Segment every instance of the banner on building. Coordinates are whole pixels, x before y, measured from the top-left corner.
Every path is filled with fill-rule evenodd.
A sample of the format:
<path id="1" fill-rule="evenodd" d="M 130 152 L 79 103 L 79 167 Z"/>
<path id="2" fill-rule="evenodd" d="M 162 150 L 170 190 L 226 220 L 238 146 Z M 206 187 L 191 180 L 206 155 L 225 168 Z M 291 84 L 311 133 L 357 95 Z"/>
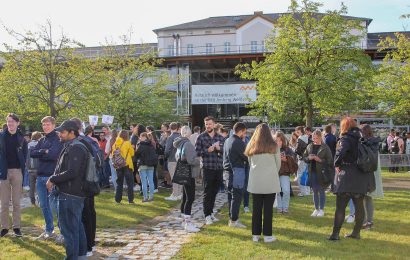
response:
<path id="1" fill-rule="evenodd" d="M 257 93 L 256 90 L 256 83 L 246 83 L 244 84 L 232 84 L 210 85 L 192 85 L 192 92 L 191 94 L 192 98 L 191 103 L 192 105 L 203 104 L 248 104 L 256 100 Z"/>

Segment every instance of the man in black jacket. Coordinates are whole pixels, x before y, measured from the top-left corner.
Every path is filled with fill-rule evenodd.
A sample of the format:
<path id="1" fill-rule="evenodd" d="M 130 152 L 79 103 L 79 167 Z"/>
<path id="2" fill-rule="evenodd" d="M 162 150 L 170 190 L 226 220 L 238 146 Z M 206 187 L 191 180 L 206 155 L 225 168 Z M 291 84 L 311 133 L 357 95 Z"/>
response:
<path id="1" fill-rule="evenodd" d="M 7 126 L 1 134 L 0 132 L 0 189 L 1 211 L 1 229 L 0 237 L 5 236 L 8 232 L 10 227 L 9 218 L 9 211 L 10 201 L 12 201 L 13 209 L 13 231 L 18 238 L 22 236 L 20 229 L 21 221 L 21 214 L 20 199 L 22 195 L 22 190 L 23 174 L 25 170 L 25 164 L 28 150 L 26 141 L 18 128 L 20 121 L 17 115 L 10 113 L 6 116 Z"/>
<path id="2" fill-rule="evenodd" d="M 57 160 L 63 147 L 55 130 L 55 119 L 48 115 L 41 120 L 42 125 L 45 136 L 41 138 L 35 147 L 30 152 L 30 157 L 38 159 L 37 177 L 36 186 L 40 204 L 45 222 L 45 230 L 39 237 L 39 239 L 48 239 L 53 236 L 54 226 L 52 210 L 49 201 L 49 193 L 46 187 L 46 183 L 50 176 L 53 174 L 57 164 Z"/>
<path id="3" fill-rule="evenodd" d="M 233 126 L 234 134 L 224 142 L 223 163 L 224 171 L 229 175 L 228 184 L 228 194 L 229 214 L 230 218 L 229 223 L 229 227 L 246 228 L 238 219 L 239 217 L 240 206 L 242 199 L 245 183 L 245 170 L 247 159 L 244 153 L 246 146 L 243 140 L 246 135 L 246 127 L 244 123 L 238 122 Z"/>
<path id="4" fill-rule="evenodd" d="M 81 220 L 84 203 L 85 195 L 82 189 L 85 174 L 87 167 L 89 153 L 84 146 L 78 139 L 79 133 L 79 129 L 76 123 L 72 121 L 64 121 L 56 130 L 59 134 L 60 138 L 64 145 L 61 153 L 54 173 L 49 179 L 46 184 L 47 188 L 49 192 L 53 191 L 52 196 L 57 196 L 58 203 L 57 212 L 61 232 L 64 237 L 66 252 L 66 259 L 72 259 L 85 258 L 87 251 L 87 243 L 83 224 Z M 53 192 L 54 185 L 56 188 Z"/>

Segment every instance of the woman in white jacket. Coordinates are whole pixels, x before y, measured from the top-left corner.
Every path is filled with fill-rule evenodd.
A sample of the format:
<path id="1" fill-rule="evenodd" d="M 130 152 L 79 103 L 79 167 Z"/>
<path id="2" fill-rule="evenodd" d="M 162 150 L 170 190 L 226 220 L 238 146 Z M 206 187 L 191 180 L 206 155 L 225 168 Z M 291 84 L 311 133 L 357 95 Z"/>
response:
<path id="1" fill-rule="evenodd" d="M 279 178 L 279 172 L 281 165 L 281 161 L 279 149 L 270 132 L 269 127 L 265 124 L 261 124 L 257 126 L 254 134 L 250 140 L 246 148 L 245 153 L 248 157 L 250 168 L 248 187 L 248 191 L 252 194 L 253 198 L 252 232 L 254 242 L 258 242 L 263 228 L 264 242 L 268 243 L 277 240 L 272 234 L 272 223 L 273 205 L 275 198 L 275 194 L 280 192 L 281 190 Z"/>

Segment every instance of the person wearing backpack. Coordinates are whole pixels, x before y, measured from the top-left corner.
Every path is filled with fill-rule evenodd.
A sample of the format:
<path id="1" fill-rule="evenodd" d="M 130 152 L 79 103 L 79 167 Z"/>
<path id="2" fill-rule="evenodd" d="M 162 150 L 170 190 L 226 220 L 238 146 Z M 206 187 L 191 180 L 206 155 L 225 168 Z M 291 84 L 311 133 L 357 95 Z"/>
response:
<path id="1" fill-rule="evenodd" d="M 340 240 L 339 234 L 345 218 L 345 210 L 350 199 L 352 199 L 355 207 L 355 225 L 352 233 L 345 236 L 347 238 L 360 239 L 360 232 L 364 219 L 364 206 L 363 202 L 365 194 L 368 192 L 369 180 L 369 174 L 361 171 L 357 163 L 358 159 L 359 142 L 361 137 L 360 131 L 357 127 L 356 121 L 350 117 L 346 117 L 341 120 L 340 133 L 340 139 L 338 143 L 335 160 L 335 166 L 336 172 L 334 180 L 334 192 L 336 195 L 336 208 L 334 220 L 333 231 L 328 239 L 332 241 Z"/>
<path id="2" fill-rule="evenodd" d="M 37 239 L 46 240 L 55 236 L 54 231 L 54 223 L 51 204 L 50 206 L 49 193 L 46 187 L 46 183 L 50 176 L 53 174 L 57 164 L 57 160 L 63 147 L 59 137 L 55 129 L 55 119 L 50 116 L 46 116 L 41 120 L 42 126 L 45 136 L 41 138 L 35 147 L 30 150 L 30 158 L 38 160 L 37 177 L 36 185 L 40 208 L 41 208 L 45 224 L 45 230 Z"/>
<path id="3" fill-rule="evenodd" d="M 115 195 L 115 199 L 116 203 L 121 203 L 123 190 L 124 178 L 125 178 L 127 185 L 128 201 L 130 204 L 134 204 L 134 192 L 133 188 L 134 182 L 133 169 L 134 171 L 133 157 L 135 152 L 129 140 L 129 133 L 125 130 L 121 130 L 112 148 L 112 159 L 114 167 L 117 173 L 117 187 Z"/>
<path id="4" fill-rule="evenodd" d="M 135 153 L 135 158 L 138 163 L 139 174 L 141 179 L 143 195 L 143 199 L 142 202 L 146 202 L 153 201 L 154 195 L 154 168 L 158 163 L 158 156 L 156 152 L 155 148 L 152 143 L 148 138 L 148 133 L 144 132 L 140 134 L 139 141 Z M 148 193 L 148 185 L 149 187 L 149 196 Z"/>
<path id="5" fill-rule="evenodd" d="M 27 160 L 26 164 L 28 169 L 29 175 L 30 188 L 29 195 L 31 203 L 34 207 L 36 204 L 35 194 L 36 192 L 36 188 L 37 172 L 39 160 L 34 158 L 32 158 L 29 156 L 27 156 Z M 37 131 L 34 131 L 31 136 L 31 140 L 28 144 L 28 153 L 30 154 L 31 150 L 37 145 L 39 141 L 42 137 L 41 133 Z"/>
<path id="6" fill-rule="evenodd" d="M 85 192 L 85 196 L 84 205 L 82 213 L 82 223 L 83 223 L 86 236 L 87 246 L 87 256 L 92 256 L 92 251 L 95 246 L 96 230 L 96 218 L 95 201 L 94 196 L 99 194 L 100 188 L 99 184 L 100 182 L 98 177 L 97 179 L 97 183 L 94 184 L 94 188 L 92 191 L 85 188 L 83 183 L 83 191 Z M 83 133 L 83 125 L 81 120 L 77 118 L 72 118 L 71 120 L 76 123 L 79 130 L 79 134 L 78 141 L 82 144 L 84 149 L 88 152 L 90 160 L 91 159 L 89 163 L 92 163 L 94 173 L 100 177 L 103 166 L 103 155 L 99 148 L 98 141 L 97 143 L 96 139 L 91 138 L 93 130 L 90 126 L 85 129 L 85 133 Z M 87 167 L 87 174 L 90 169 L 91 168 Z"/>
<path id="7" fill-rule="evenodd" d="M 51 196 L 55 196 L 58 200 L 57 207 L 57 211 L 58 221 L 61 233 L 64 237 L 64 244 L 66 252 L 66 259 L 77 259 L 86 257 L 87 249 L 87 244 L 86 237 L 82 220 L 82 213 L 84 205 L 84 200 L 86 196 L 83 190 L 83 185 L 89 158 L 89 154 L 82 143 L 78 140 L 79 134 L 79 128 L 74 121 L 68 120 L 63 122 L 60 126 L 55 129 L 59 134 L 61 140 L 64 144 L 63 148 L 57 161 L 55 172 L 48 180 L 46 184 L 48 192 L 51 192 Z"/>
<path id="8" fill-rule="evenodd" d="M 373 198 L 383 198 L 384 196 L 383 191 L 381 171 L 379 154 L 378 149 L 380 141 L 381 141 L 379 137 L 374 137 L 373 132 L 371 126 L 366 124 L 361 127 L 362 132 L 362 136 L 367 145 L 371 148 L 374 153 L 377 154 L 378 159 L 376 171 L 368 173 L 369 175 L 369 185 L 368 192 L 364 198 L 364 202 L 365 216 L 363 224 L 363 229 L 370 229 L 373 227 L 373 223 L 374 207 Z"/>

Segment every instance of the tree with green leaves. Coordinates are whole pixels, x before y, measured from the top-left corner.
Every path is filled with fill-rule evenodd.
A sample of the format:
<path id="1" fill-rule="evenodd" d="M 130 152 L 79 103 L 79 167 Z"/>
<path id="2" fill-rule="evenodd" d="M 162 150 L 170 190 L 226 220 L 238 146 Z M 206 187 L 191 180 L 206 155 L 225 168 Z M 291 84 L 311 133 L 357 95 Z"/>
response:
<path id="1" fill-rule="evenodd" d="M 383 62 L 374 78 L 375 84 L 374 88 L 372 89 L 374 96 L 379 103 L 379 110 L 397 120 L 401 123 L 408 124 L 410 123 L 410 40 L 407 35 L 400 33 L 396 33 L 394 37 L 388 37 L 380 42 L 380 51 L 388 51 Z"/>
<path id="2" fill-rule="evenodd" d="M 8 32 L 18 43 L 16 48 L 10 45 L 4 44 L 6 51 L 0 54 L 6 61 L 0 75 L 0 111 L 7 112 L 13 111 L 21 115 L 24 121 L 38 124 L 40 118 L 46 115 L 61 118 L 72 116 L 85 116 L 86 114 L 100 112 L 101 102 L 101 79 L 100 75 L 103 68 L 97 60 L 87 59 L 82 55 L 75 52 L 75 47 L 83 47 L 77 42 L 72 40 L 62 33 L 55 38 L 52 25 L 49 21 L 44 26 L 40 26 L 38 31 L 21 33 L 5 28 Z"/>
<path id="3" fill-rule="evenodd" d="M 283 15 L 275 22 L 273 31 L 266 41 L 267 53 L 264 61 L 241 65 L 237 70 L 245 80 L 257 80 L 258 99 L 251 105 L 256 115 L 268 115 L 270 122 L 285 122 L 291 120 L 300 121 L 304 120 L 307 126 L 312 126 L 316 119 L 326 116 L 333 116 L 356 111 L 360 105 L 364 91 L 362 87 L 372 71 L 371 59 L 363 51 L 361 43 L 366 33 L 366 21 L 342 16 L 347 13 L 347 8 L 342 4 L 340 10 L 330 11 L 319 13 L 319 8 L 322 4 L 309 0 L 302 0 L 299 5 L 297 0 L 292 0 L 289 9 L 289 13 Z"/>
<path id="4" fill-rule="evenodd" d="M 167 90 L 166 86 L 172 82 L 167 71 L 157 68 L 163 61 L 157 58 L 157 52 L 149 45 L 140 44 L 142 45 L 131 44 L 131 33 L 130 35 L 121 37 L 121 44 L 111 43 L 105 46 L 104 62 L 105 72 L 105 83 L 109 90 L 107 94 L 106 111 L 110 114 L 115 116 L 117 122 L 123 127 L 127 127 L 133 123 L 138 123 L 160 125 L 162 122 L 171 120 L 175 118 L 175 102 L 176 96 L 174 92 Z"/>

